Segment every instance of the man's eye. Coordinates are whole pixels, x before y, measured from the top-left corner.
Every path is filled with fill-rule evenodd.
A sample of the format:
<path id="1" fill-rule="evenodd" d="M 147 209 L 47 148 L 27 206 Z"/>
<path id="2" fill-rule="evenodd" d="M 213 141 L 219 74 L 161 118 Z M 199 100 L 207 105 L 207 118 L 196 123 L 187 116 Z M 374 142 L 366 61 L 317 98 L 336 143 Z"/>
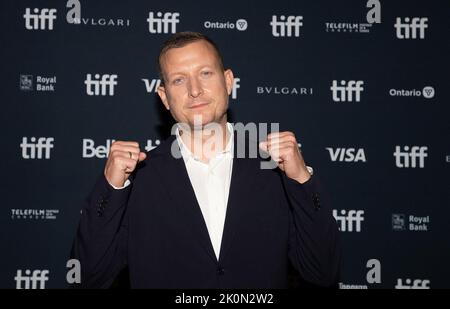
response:
<path id="1" fill-rule="evenodd" d="M 204 71 L 200 74 L 202 74 L 202 76 L 207 77 L 211 76 L 213 73 L 210 71 Z"/>
<path id="2" fill-rule="evenodd" d="M 177 78 L 173 80 L 172 83 L 172 84 L 176 85 L 180 85 L 183 81 L 183 79 L 181 78 Z"/>

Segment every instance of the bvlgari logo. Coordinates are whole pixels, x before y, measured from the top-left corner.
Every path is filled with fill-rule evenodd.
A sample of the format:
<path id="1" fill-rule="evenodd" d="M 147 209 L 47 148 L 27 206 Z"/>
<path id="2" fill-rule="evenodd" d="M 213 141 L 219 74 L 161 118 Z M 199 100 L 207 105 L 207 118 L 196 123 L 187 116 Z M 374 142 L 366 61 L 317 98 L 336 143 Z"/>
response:
<path id="1" fill-rule="evenodd" d="M 65 7 L 69 8 L 67 13 L 66 18 L 67 23 L 71 24 L 89 26 L 112 27 L 130 27 L 130 20 L 125 18 L 112 18 L 103 16 L 99 17 L 90 17 L 82 16 L 81 11 L 81 2 L 78 0 L 68 0 Z"/>
<path id="2" fill-rule="evenodd" d="M 257 94 L 262 95 L 313 95 L 313 88 L 309 87 L 283 86 L 272 86 L 263 85 L 255 87 L 257 88 L 256 90 Z"/>

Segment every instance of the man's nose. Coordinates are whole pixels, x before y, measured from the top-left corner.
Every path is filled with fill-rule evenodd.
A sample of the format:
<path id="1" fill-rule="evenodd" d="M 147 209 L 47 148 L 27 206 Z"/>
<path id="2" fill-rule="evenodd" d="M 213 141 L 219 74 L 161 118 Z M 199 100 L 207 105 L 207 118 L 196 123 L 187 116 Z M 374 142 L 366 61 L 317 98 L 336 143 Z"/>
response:
<path id="1" fill-rule="evenodd" d="M 200 81 L 196 78 L 194 77 L 190 79 L 188 85 L 189 96 L 193 97 L 194 98 L 199 97 L 203 92 L 202 86 Z"/>

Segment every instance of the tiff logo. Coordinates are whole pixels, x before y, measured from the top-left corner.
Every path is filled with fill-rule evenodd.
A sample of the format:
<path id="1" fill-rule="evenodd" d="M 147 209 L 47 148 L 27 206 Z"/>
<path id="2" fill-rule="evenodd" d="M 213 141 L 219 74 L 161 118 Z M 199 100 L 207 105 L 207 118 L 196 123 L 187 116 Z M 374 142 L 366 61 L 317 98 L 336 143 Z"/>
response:
<path id="1" fill-rule="evenodd" d="M 291 37 L 293 32 L 295 37 L 299 37 L 300 33 L 300 29 L 303 25 L 302 21 L 304 16 L 288 16 L 287 18 L 283 15 L 280 16 L 280 21 L 278 21 L 277 16 L 273 14 L 270 24 L 272 27 L 272 35 L 275 37 Z"/>
<path id="2" fill-rule="evenodd" d="M 48 281 L 49 277 L 48 278 L 49 271 L 47 270 L 34 270 L 31 275 L 31 271 L 27 269 L 26 271 L 25 269 L 25 276 L 22 275 L 22 270 L 18 270 L 14 279 L 16 282 L 16 289 L 45 289 L 45 282 Z M 21 284 L 24 283 L 24 286 Z M 38 288 L 38 284 L 39 282 L 39 286 Z"/>
<path id="3" fill-rule="evenodd" d="M 240 83 L 239 85 L 240 79 L 241 78 L 235 77 L 234 80 L 233 84 L 232 91 L 231 95 L 232 99 L 236 99 L 237 97 L 237 89 L 241 88 L 240 87 Z"/>
<path id="4" fill-rule="evenodd" d="M 181 21 L 177 18 L 181 15 L 178 13 L 172 13 L 168 12 L 163 14 L 162 12 L 157 12 L 156 15 L 157 17 L 154 16 L 154 12 L 149 12 L 149 16 L 147 20 L 149 27 L 149 33 L 174 33 L 176 32 L 176 25 Z M 170 27 L 170 32 L 169 31 L 169 25 Z"/>
<path id="5" fill-rule="evenodd" d="M 41 9 L 35 8 L 33 10 L 34 14 L 32 14 L 30 8 L 26 8 L 25 13 L 23 16 L 25 20 L 25 28 L 28 30 L 46 30 L 47 26 L 49 30 L 53 30 L 53 21 L 57 19 L 56 15 L 57 9 L 51 9 L 45 8 Z"/>
<path id="6" fill-rule="evenodd" d="M 401 151 L 401 146 L 396 146 L 393 154 L 395 158 L 395 165 L 399 168 L 417 168 L 417 164 L 419 168 L 424 168 L 424 164 L 425 158 L 429 155 L 427 154 L 428 146 L 412 146 L 411 148 L 408 146 L 404 146 L 403 149 L 405 151 Z"/>
<path id="7" fill-rule="evenodd" d="M 332 98 L 334 102 L 352 102 L 354 97 L 356 102 L 359 102 L 361 94 L 364 89 L 362 86 L 365 83 L 362 81 L 349 80 L 348 83 L 344 80 L 340 80 L 340 86 L 338 86 L 337 80 L 333 80 L 332 85 L 330 88 L 332 92 Z"/>
<path id="8" fill-rule="evenodd" d="M 55 141 L 53 137 L 41 137 L 36 141 L 36 137 L 31 137 L 31 141 L 29 144 L 27 137 L 23 137 L 22 142 L 20 146 L 22 149 L 22 158 L 27 159 L 42 159 L 44 154 L 44 159 L 50 159 L 50 150 L 55 146 L 51 143 Z"/>
<path id="9" fill-rule="evenodd" d="M 417 32 L 419 32 L 419 38 L 424 40 L 425 36 L 425 29 L 428 28 L 427 22 L 428 18 L 413 17 L 412 20 L 408 17 L 404 17 L 404 24 L 401 20 L 401 17 L 397 17 L 396 22 L 394 26 L 396 29 L 396 35 L 398 39 L 417 39 Z"/>
<path id="10" fill-rule="evenodd" d="M 342 232 L 353 232 L 355 228 L 356 233 L 361 231 L 361 222 L 364 221 L 364 211 L 362 210 L 348 210 L 348 212 L 345 210 L 341 210 L 339 216 L 337 210 L 333 209 L 333 215 L 336 221 L 340 224 L 339 229 Z"/>
<path id="11" fill-rule="evenodd" d="M 89 96 L 96 95 L 94 96 L 100 95 L 105 96 L 108 92 L 109 97 L 114 95 L 114 88 L 118 83 L 117 81 L 118 75 L 114 74 L 102 74 L 104 75 L 97 74 L 93 77 L 95 78 L 93 81 L 91 74 L 87 74 L 87 77 L 85 81 L 86 87 L 86 91 Z"/>

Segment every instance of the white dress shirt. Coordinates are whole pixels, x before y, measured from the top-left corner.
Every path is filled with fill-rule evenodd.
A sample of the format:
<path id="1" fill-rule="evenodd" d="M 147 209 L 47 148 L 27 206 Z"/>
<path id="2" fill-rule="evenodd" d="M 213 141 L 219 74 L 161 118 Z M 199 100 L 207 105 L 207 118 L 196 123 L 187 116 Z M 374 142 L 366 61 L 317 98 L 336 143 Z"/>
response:
<path id="1" fill-rule="evenodd" d="M 228 140 L 225 149 L 214 157 L 210 159 L 207 164 L 195 157 L 193 153 L 187 148 L 179 134 L 178 128 L 176 131 L 176 136 L 189 178 L 193 188 L 205 222 L 217 259 L 219 259 L 220 250 L 226 214 L 231 178 L 233 159 L 234 137 L 234 131 L 232 125 L 227 122 Z"/>

